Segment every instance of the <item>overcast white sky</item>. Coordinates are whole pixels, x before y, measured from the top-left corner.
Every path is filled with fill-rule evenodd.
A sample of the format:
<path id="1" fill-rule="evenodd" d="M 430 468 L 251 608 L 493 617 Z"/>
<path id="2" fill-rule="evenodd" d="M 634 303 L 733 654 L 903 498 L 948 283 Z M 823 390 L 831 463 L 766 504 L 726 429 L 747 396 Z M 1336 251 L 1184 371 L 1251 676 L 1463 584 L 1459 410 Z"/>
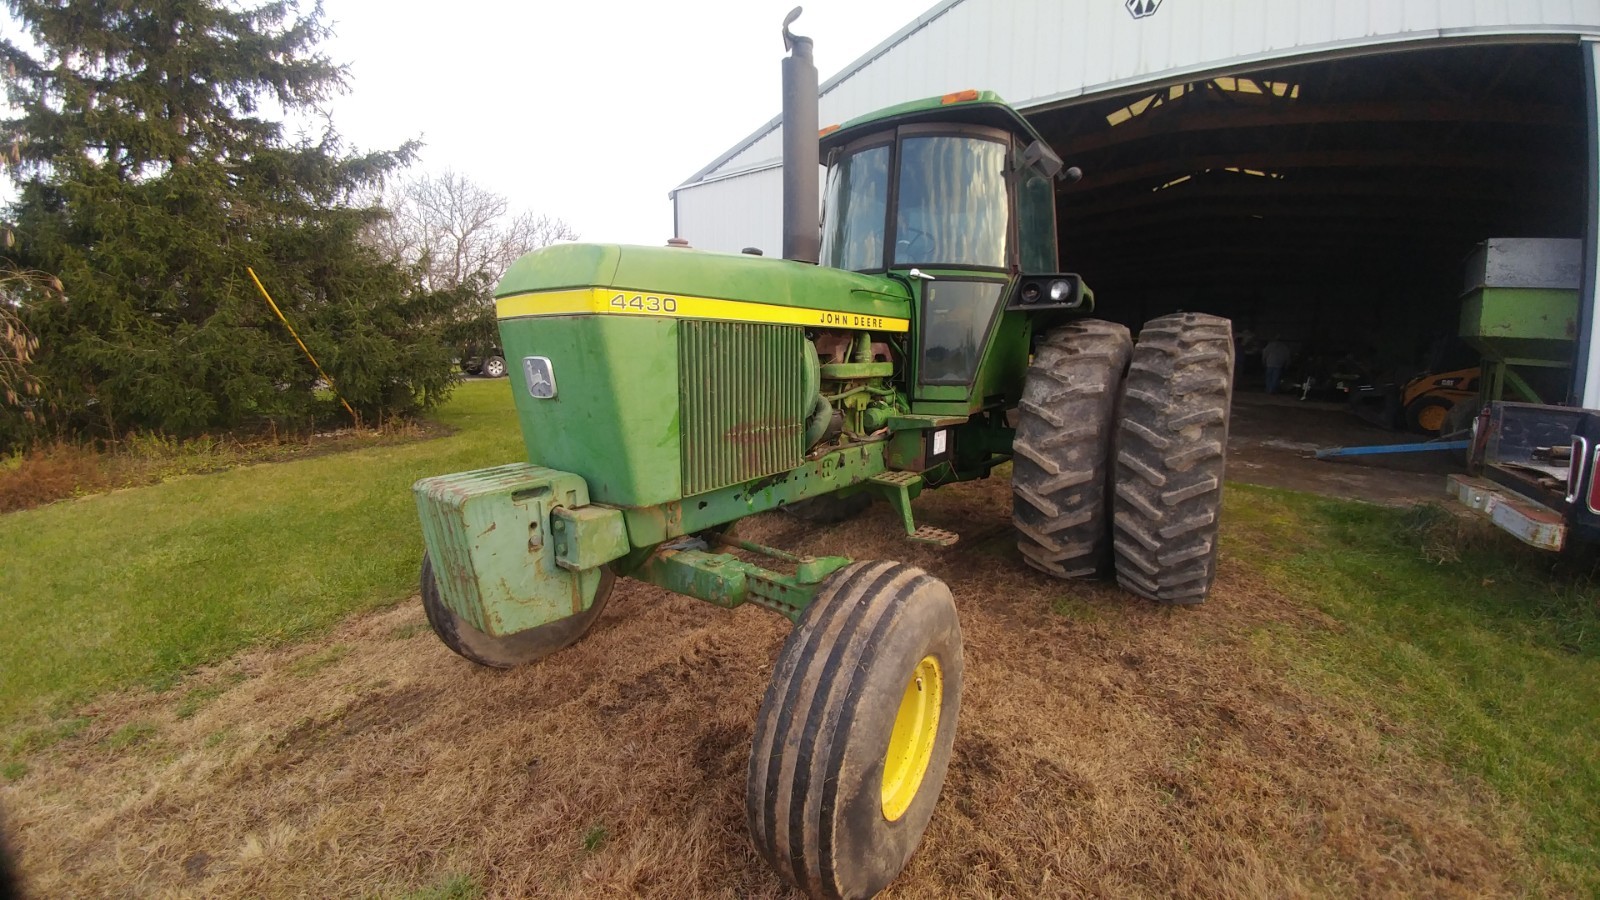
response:
<path id="1" fill-rule="evenodd" d="M 566 219 L 586 241 L 661 244 L 673 233 L 667 192 L 780 111 L 781 21 L 797 0 L 661 0 L 657 2 L 492 2 L 484 0 L 421 3 L 374 0 L 324 0 L 327 19 L 338 35 L 324 46 L 333 60 L 350 65 L 350 92 L 332 102 L 333 123 L 350 142 L 363 149 L 388 149 L 412 137 L 426 142 L 418 171 L 453 170 L 510 197 L 514 206 Z M 814 38 L 819 76 L 824 81 L 932 6 L 935 0 L 809 0 L 793 31 Z"/>

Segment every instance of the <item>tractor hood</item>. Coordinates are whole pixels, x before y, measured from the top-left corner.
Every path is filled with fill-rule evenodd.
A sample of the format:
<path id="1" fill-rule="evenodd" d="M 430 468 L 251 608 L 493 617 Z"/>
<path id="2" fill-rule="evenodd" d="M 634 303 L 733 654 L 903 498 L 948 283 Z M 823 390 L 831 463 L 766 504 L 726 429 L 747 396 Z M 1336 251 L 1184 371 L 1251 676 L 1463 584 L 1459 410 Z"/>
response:
<path id="1" fill-rule="evenodd" d="M 752 302 L 765 305 L 901 318 L 907 317 L 911 295 L 905 285 L 893 279 L 755 255 L 717 253 L 677 247 L 647 247 L 626 245 L 562 243 L 523 256 L 506 273 L 495 291 L 500 319 L 541 313 L 538 299 L 518 296 L 543 292 L 602 288 L 630 294 L 682 297 Z"/>

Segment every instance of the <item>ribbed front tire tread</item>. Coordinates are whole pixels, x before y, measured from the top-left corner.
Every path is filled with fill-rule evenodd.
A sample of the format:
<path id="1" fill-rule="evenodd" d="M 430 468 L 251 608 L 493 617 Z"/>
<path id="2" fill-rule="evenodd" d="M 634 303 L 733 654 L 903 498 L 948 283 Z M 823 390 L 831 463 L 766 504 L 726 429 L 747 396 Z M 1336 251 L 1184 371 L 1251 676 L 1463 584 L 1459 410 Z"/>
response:
<path id="1" fill-rule="evenodd" d="M 835 574 L 801 618 L 783 646 L 758 715 L 747 776 L 747 822 L 756 849 L 780 875 L 814 898 L 871 896 L 893 880 L 920 841 L 941 788 L 953 744 L 962 678 L 960 638 L 953 599 L 944 583 L 918 568 L 889 561 L 857 562 Z M 905 688 L 905 673 L 883 670 L 884 663 L 926 655 L 938 656 L 944 671 L 945 708 L 925 778 L 908 812 L 895 822 L 885 820 L 879 807 L 883 747 L 875 745 L 880 733 L 885 746 L 899 697 Z M 886 704 L 883 686 L 897 679 L 892 688 Z"/>

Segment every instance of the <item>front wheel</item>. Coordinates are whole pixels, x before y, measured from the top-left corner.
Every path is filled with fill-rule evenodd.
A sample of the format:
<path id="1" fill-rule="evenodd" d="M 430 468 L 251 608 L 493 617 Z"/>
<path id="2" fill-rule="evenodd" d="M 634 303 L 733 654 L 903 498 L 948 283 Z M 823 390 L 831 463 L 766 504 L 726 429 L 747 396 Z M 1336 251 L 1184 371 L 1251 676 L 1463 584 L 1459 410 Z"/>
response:
<path id="1" fill-rule="evenodd" d="M 490 356 L 483 363 L 481 368 L 482 373 L 485 377 L 494 378 L 504 377 L 507 373 L 507 369 L 505 360 L 498 356 Z"/>
<path id="2" fill-rule="evenodd" d="M 1437 436 L 1444 432 L 1453 404 L 1449 399 L 1437 396 L 1425 396 L 1409 404 L 1405 410 L 1405 420 L 1409 430 L 1431 436 Z"/>
<path id="3" fill-rule="evenodd" d="M 892 561 L 858 562 L 835 574 L 802 616 L 783 646 L 759 712 L 747 777 L 747 819 L 756 848 L 772 867 L 806 894 L 819 897 L 869 897 L 886 887 L 904 868 L 932 817 L 953 747 L 963 681 L 962 642 L 954 601 L 946 584 L 921 570 Z"/>
<path id="4" fill-rule="evenodd" d="M 430 556 L 424 553 L 420 576 L 420 592 L 427 620 L 438 638 L 455 653 L 479 665 L 496 668 L 510 668 L 538 661 L 574 643 L 587 632 L 606 606 L 615 578 L 609 570 L 603 572 L 594 598 L 588 609 L 568 617 L 506 636 L 493 636 L 476 628 L 444 603 L 440 595 Z"/>

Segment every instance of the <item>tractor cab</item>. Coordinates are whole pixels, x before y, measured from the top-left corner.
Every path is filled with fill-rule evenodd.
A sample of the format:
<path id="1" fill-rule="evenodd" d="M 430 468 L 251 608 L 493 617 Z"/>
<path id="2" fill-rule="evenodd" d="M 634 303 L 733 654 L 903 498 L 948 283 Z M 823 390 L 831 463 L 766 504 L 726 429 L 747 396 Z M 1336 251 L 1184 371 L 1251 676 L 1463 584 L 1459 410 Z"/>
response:
<path id="1" fill-rule="evenodd" d="M 1056 266 L 1053 180 L 1062 170 L 1062 162 L 1027 122 L 994 93 L 971 90 L 896 106 L 822 131 L 821 154 L 827 167 L 821 264 L 862 272 L 938 268 L 1009 275 L 1018 271 L 1047 272 Z"/>
<path id="2" fill-rule="evenodd" d="M 827 166 L 819 263 L 826 266 L 865 273 L 881 273 L 908 284 L 915 295 L 916 355 L 910 362 L 913 399 L 950 406 L 947 412 L 968 411 L 985 405 L 988 378 L 1025 359 L 1029 325 L 1022 311 L 1085 310 L 1088 297 L 1076 277 L 1052 274 L 1057 266 L 1053 184 L 1064 172 L 1062 162 L 1025 119 L 993 93 L 970 90 L 897 106 L 821 131 L 821 161 Z"/>

